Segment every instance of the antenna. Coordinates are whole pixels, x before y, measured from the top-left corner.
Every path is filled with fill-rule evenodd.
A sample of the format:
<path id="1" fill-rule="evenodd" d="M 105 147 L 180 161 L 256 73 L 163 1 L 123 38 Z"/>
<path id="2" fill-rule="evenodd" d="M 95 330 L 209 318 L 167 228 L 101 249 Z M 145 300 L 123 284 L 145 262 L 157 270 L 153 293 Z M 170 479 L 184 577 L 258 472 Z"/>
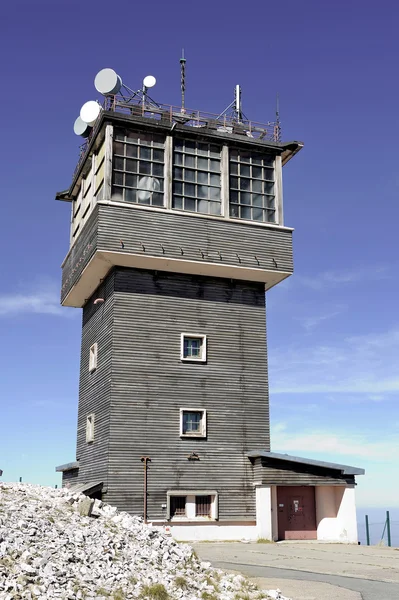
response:
<path id="1" fill-rule="evenodd" d="M 151 75 L 147 75 L 143 80 L 142 101 L 143 106 L 145 105 L 147 98 L 148 93 L 148 89 L 154 87 L 156 83 L 156 78 Z"/>
<path id="2" fill-rule="evenodd" d="M 75 134 L 80 136 L 84 138 L 87 138 L 90 134 L 92 127 L 90 126 L 79 117 L 75 120 L 73 129 Z"/>
<path id="3" fill-rule="evenodd" d="M 122 79 L 113 69 L 109 68 L 105 68 L 98 72 L 95 78 L 94 83 L 96 90 L 104 96 L 113 95 L 117 94 L 120 90 L 122 86 Z"/>
<path id="4" fill-rule="evenodd" d="M 80 113 L 80 117 L 83 122 L 90 126 L 94 125 L 102 109 L 100 105 L 97 101 L 87 101 L 82 107 Z"/>
<path id="5" fill-rule="evenodd" d="M 230 118 L 237 123 L 242 123 L 243 121 L 247 122 L 248 120 L 244 114 L 242 110 L 241 89 L 240 85 L 236 85 L 234 92 L 234 100 L 228 106 L 217 118 L 218 119 L 223 116 L 228 116 L 230 110 Z"/>
<path id="6" fill-rule="evenodd" d="M 241 93 L 241 89 L 240 85 L 236 85 L 235 88 L 235 114 L 238 122 L 242 122 L 242 106 Z"/>
<path id="7" fill-rule="evenodd" d="M 276 98 L 276 136 L 277 140 L 275 141 L 281 141 L 281 125 L 280 121 L 279 102 L 279 95 L 277 91 Z"/>
<path id="8" fill-rule="evenodd" d="M 181 70 L 181 112 L 184 113 L 185 111 L 185 66 L 186 60 L 184 56 L 184 49 L 182 49 L 182 56 L 180 60 Z"/>

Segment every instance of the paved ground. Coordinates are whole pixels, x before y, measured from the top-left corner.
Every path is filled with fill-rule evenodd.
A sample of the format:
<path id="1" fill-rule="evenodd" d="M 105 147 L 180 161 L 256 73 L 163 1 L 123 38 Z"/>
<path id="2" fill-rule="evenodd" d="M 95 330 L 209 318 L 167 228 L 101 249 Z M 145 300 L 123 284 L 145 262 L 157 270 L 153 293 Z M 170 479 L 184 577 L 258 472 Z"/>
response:
<path id="1" fill-rule="evenodd" d="M 224 543 L 200 543 L 194 544 L 197 553 L 203 559 L 222 569 L 239 571 L 254 580 L 264 589 L 281 589 L 283 594 L 297 600 L 399 600 L 399 549 L 374 546 L 369 547 L 350 545 L 297 542 L 287 542 L 266 544 L 228 542 Z"/>

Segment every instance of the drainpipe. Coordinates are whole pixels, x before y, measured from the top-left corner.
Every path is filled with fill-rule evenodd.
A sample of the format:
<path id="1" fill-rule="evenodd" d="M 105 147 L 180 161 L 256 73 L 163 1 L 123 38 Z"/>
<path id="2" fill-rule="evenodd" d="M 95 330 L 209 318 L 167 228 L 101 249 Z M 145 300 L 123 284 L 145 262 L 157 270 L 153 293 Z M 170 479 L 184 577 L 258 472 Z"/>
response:
<path id="1" fill-rule="evenodd" d="M 144 523 L 147 524 L 147 482 L 148 466 L 148 462 L 151 461 L 150 457 L 146 456 L 142 456 L 141 458 L 141 462 L 143 462 L 144 472 L 144 490 L 143 507 L 143 511 Z"/>

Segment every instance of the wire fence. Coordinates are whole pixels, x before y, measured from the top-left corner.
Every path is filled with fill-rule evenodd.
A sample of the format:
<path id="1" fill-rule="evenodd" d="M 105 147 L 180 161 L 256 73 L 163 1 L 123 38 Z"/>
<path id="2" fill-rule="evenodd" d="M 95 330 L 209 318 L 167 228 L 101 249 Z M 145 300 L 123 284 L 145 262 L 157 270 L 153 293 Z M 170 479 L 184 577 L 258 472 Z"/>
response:
<path id="1" fill-rule="evenodd" d="M 364 521 L 358 521 L 358 531 L 359 541 L 364 545 L 382 545 L 386 546 L 399 547 L 399 520 L 391 520 L 389 511 L 386 511 L 386 516 L 385 520 L 370 522 L 368 515 L 365 515 Z"/>

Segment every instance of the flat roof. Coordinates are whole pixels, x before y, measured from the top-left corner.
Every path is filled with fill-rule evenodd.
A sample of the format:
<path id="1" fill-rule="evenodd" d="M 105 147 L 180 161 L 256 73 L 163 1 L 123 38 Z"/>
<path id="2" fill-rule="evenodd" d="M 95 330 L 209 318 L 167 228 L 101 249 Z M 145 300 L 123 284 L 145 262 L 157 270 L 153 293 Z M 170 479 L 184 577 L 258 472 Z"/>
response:
<path id="1" fill-rule="evenodd" d="M 56 472 L 62 472 L 80 468 L 79 467 L 79 462 L 77 461 L 73 462 L 72 462 L 58 466 L 55 468 Z"/>
<path id="2" fill-rule="evenodd" d="M 272 460 L 283 461 L 306 465 L 316 466 L 339 471 L 343 474 L 348 475 L 364 475 L 365 471 L 364 469 L 351 466 L 305 458 L 289 455 L 265 451 L 259 450 L 261 451 L 251 451 L 246 454 L 250 458 L 264 457 Z"/>

